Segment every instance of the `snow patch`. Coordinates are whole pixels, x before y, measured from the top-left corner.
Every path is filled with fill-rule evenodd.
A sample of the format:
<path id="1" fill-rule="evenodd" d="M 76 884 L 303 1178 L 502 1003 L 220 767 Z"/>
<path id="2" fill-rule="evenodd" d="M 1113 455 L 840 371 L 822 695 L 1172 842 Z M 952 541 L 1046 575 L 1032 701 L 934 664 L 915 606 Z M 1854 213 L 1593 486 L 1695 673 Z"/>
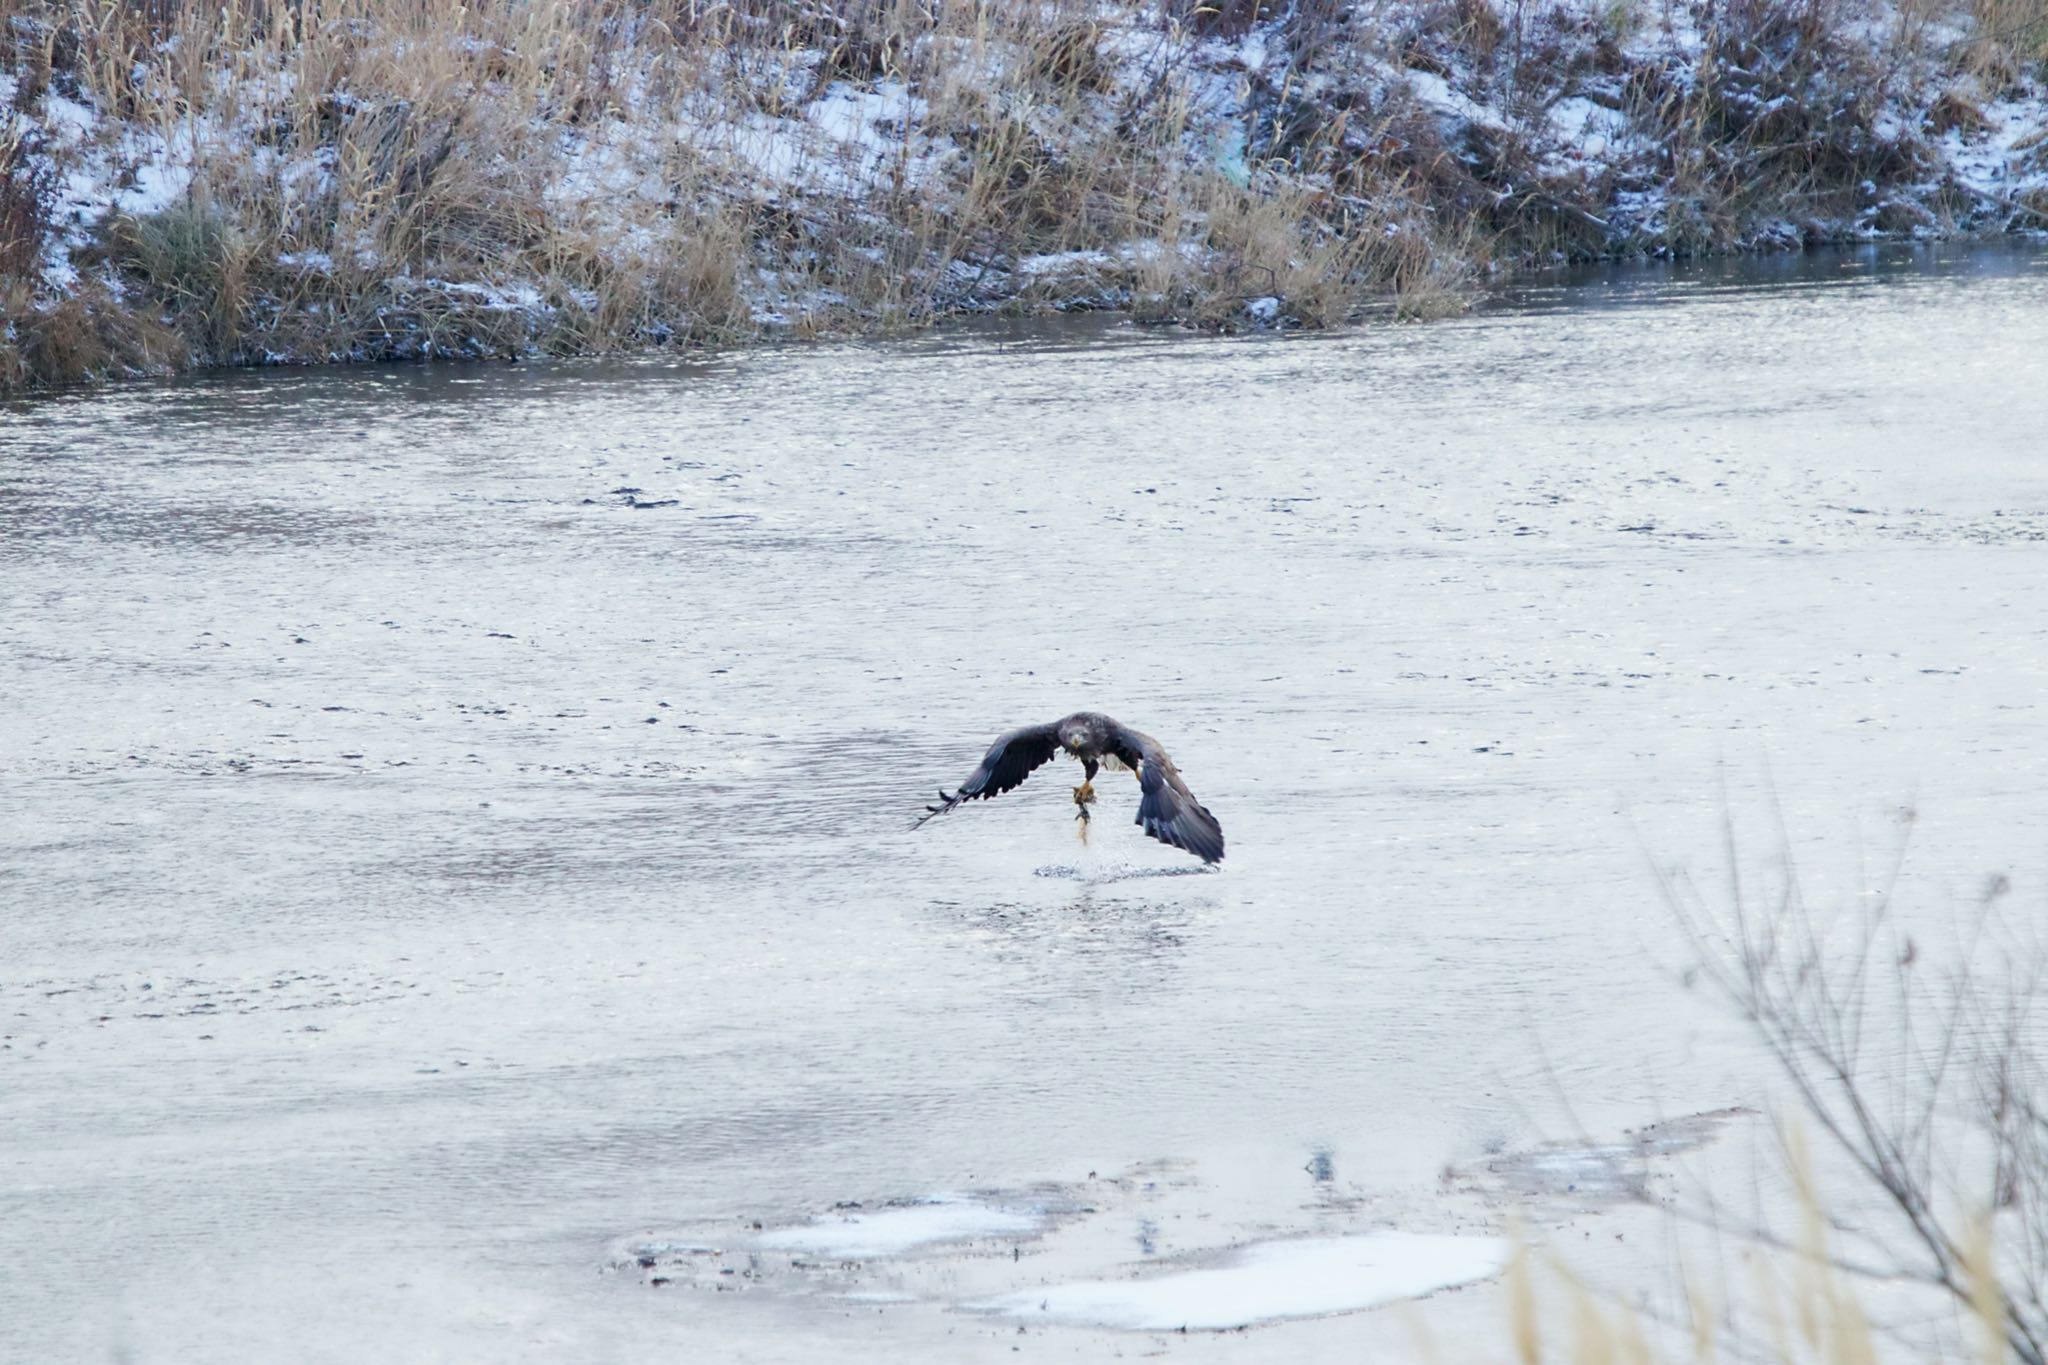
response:
<path id="1" fill-rule="evenodd" d="M 1553 133 L 1579 156 L 1590 159 L 1606 158 L 1621 140 L 1626 130 L 1626 120 L 1620 113 L 1583 96 L 1572 96 L 1558 101 L 1549 108 L 1548 117 Z"/>
<path id="2" fill-rule="evenodd" d="M 1362 1236 L 1320 1238 L 1255 1244 L 1236 1252 L 1221 1266 L 1132 1280 L 1080 1281 L 1006 1295 L 968 1307 L 1022 1319 L 1137 1330 L 1230 1329 L 1279 1320 L 1356 1311 L 1398 1300 L 1415 1298 L 1492 1277 L 1507 1263 L 1510 1245 L 1502 1238 L 1386 1232 Z"/>
<path id="3" fill-rule="evenodd" d="M 836 80 L 796 117 L 756 113 L 721 126 L 711 119 L 678 135 L 711 163 L 725 162 L 756 182 L 858 198 L 875 186 L 900 174 L 905 186 L 927 184 L 952 153 L 952 144 L 923 132 L 930 104 L 899 81 L 883 80 L 869 90 Z"/>
<path id="4" fill-rule="evenodd" d="M 483 307 L 495 311 L 537 313 L 545 307 L 545 300 L 539 288 L 530 282 L 516 281 L 494 284 L 436 281 L 428 281 L 429 287 L 438 287 L 446 292 L 475 300 Z"/>
<path id="5" fill-rule="evenodd" d="M 1073 250 L 1027 256 L 1017 259 L 1014 272 L 1021 277 L 1034 279 L 1107 268 L 1115 263 L 1109 253 L 1099 250 Z"/>
<path id="6" fill-rule="evenodd" d="M 56 194 L 59 230 L 46 247 L 42 273 L 46 288 L 60 291 L 75 285 L 79 277 L 71 254 L 91 244 L 101 224 L 113 211 L 143 217 L 164 211 L 185 195 L 191 184 L 199 130 L 188 124 L 166 136 L 154 131 L 116 125 L 117 135 L 106 137 L 100 114 L 90 106 L 49 89 L 41 98 L 41 122 L 51 144 L 49 154 L 62 171 Z"/>
<path id="7" fill-rule="evenodd" d="M 1491 127 L 1503 127 L 1506 123 L 1500 114 L 1457 90 L 1443 77 L 1431 72 L 1411 69 L 1404 72 L 1403 76 L 1417 102 L 1428 108 L 1440 118 L 1454 122 L 1461 121 Z"/>
<path id="8" fill-rule="evenodd" d="M 1957 182 L 1981 198 L 2000 200 L 2034 189 L 2048 188 L 2048 162 L 2030 171 L 2025 151 L 2039 144 L 2048 131 L 2041 102 L 2033 99 L 1998 99 L 1983 104 L 1984 127 L 1973 132 L 1951 127 L 1938 143 Z"/>

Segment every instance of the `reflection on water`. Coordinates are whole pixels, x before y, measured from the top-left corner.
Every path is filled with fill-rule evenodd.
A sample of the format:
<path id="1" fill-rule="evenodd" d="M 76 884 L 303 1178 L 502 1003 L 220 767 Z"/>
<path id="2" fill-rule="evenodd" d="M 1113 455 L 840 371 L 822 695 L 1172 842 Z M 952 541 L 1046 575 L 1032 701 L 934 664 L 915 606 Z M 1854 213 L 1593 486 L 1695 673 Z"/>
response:
<path id="1" fill-rule="evenodd" d="M 1851 248 L 1638 262 L 1597 262 L 1514 281 L 1481 306 L 1515 309 L 1583 308 L 1663 302 L 1685 302 L 1711 295 L 1892 285 L 1920 287 L 2029 278 L 2048 270 L 2048 253 L 1987 249 L 1969 242 L 1875 242 Z"/>
<path id="2" fill-rule="evenodd" d="M 224 374 L 10 407 L 0 417 L 0 894 L 8 902 L 0 990 L 0 1160 L 15 1177 L 0 1235 L 0 1355 L 25 1358 L 378 1355 L 645 1357 L 650 1350 L 817 1360 L 842 1319 L 748 1315 L 710 1289 L 685 1312 L 596 1267 L 637 1228 L 807 1216 L 835 1204 L 1187 1163 L 1170 1205 L 1103 1220 L 1084 1281 L 1149 1240 L 1163 1256 L 1346 1218 L 1479 1233 L 1528 1171 L 1485 1160 L 1569 1130 L 1606 1134 L 1756 1100 L 1756 1063 L 1734 1027 L 1673 984 L 1683 962 L 1645 861 L 1684 863 L 1713 885 L 1722 795 L 1749 839 L 1781 811 L 1819 900 L 1862 889 L 1864 835 L 1907 795 L 1921 810 L 1904 908 L 1999 872 L 2023 889 L 2048 800 L 2034 776 L 2045 685 L 2040 431 L 2048 414 L 2048 276 L 2040 255 L 1927 248 L 1600 272 L 1532 283 L 1504 305 L 1443 325 L 1244 343 L 1085 322 L 955 328 L 907 341 L 564 365 Z M 1159 736 L 1231 836 L 1220 872 L 1148 842 L 1115 804 L 1078 845 L 1064 774 L 912 831 L 909 820 L 1007 725 L 1101 707 Z M 939 1318 L 876 1318 L 875 1358 L 1009 1359 L 1014 1336 Z M 111 1308 L 102 1258 L 110 1234 L 129 1250 Z M 1356 1357 L 1311 1333 L 1292 1358 Z"/>

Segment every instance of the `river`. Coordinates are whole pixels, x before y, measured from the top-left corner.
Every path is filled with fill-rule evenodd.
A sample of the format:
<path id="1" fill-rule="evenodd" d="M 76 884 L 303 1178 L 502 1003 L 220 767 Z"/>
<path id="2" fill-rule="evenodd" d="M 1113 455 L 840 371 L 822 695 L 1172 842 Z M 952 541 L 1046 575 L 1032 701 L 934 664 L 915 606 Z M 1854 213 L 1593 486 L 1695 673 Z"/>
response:
<path id="1" fill-rule="evenodd" d="M 2000 872 L 2026 907 L 2043 903 L 2048 622 L 2048 254 L 1930 247 L 1597 272 L 1540 284 L 1459 320 L 1276 339 L 1189 338 L 1090 319 L 951 327 L 912 339 L 602 362 L 227 372 L 0 408 L 0 1350 L 8 1360 L 819 1359 L 1346 1359 L 1420 1329 L 1502 1359 L 1509 1341 L 1491 1273 L 1402 1310 L 1294 1319 L 1219 1338 L 1005 1315 L 996 1299 L 1271 1238 L 1389 1232 L 1491 1245 L 1518 1203 L 1500 1156 L 1769 1101 L 1767 1074 L 1739 1024 L 1682 983 L 1688 956 L 1652 867 L 1719 880 L 1729 819 L 1740 861 L 1789 839 L 1816 904 L 1855 899 L 1911 831 L 1901 898 L 1934 926 Z M 1158 737 L 1230 838 L 1220 870 L 1141 837 L 1131 779 L 1108 774 L 1084 845 L 1061 768 L 912 831 L 911 819 L 1006 727 L 1099 708 Z M 962 1240 L 841 1253 L 803 1234 L 948 1194 Z M 1568 1253 L 1624 1216 L 1563 1187 L 1534 1224 Z"/>

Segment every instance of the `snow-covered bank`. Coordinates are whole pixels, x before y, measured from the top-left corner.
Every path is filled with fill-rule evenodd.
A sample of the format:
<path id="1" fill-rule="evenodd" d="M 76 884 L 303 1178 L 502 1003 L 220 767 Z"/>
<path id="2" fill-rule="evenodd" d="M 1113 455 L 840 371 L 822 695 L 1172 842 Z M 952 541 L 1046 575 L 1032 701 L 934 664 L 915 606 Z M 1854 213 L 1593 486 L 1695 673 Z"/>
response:
<path id="1" fill-rule="evenodd" d="M 2036 231 L 2048 226 L 2048 114 L 2033 0 L 1979 0 L 1941 11 L 1871 0 L 1441 2 L 1046 3 L 1017 7 L 747 4 L 718 15 L 683 6 L 418 7 L 403 21 L 374 5 L 315 19 L 248 3 L 156 7 L 92 27 L 63 5 L 0 1 L 0 389 L 190 363 L 511 354 L 910 326 L 950 312 L 1083 306 L 1214 327 L 1318 326 L 1377 303 L 1414 316 L 1449 310 L 1490 273 L 1600 255 L 1726 251 L 1872 238 Z"/>

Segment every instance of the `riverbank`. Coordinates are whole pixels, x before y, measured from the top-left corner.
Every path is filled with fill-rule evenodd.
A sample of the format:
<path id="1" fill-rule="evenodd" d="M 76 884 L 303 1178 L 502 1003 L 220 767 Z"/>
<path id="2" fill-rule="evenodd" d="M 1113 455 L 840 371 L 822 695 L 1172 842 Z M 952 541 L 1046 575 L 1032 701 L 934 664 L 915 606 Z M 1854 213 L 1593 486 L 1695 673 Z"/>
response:
<path id="1" fill-rule="evenodd" d="M 167 0 L 92 15 L 62 4 L 0 0 L 0 391 L 196 365 L 562 353 L 915 327 L 945 314 L 1012 309 L 1116 308 L 1146 320 L 1224 329 L 1328 325 L 1370 308 L 1412 318 L 1450 313 L 1501 273 L 1602 256 L 1703 254 L 1885 238 L 2000 234 L 2048 229 L 2048 4 L 2035 0 L 1899 5 L 1820 0 L 1693 4 L 1581 0 L 1540 8 L 1491 2 L 1046 4 L 1014 7 L 568 0 L 517 6 L 196 4 Z"/>

